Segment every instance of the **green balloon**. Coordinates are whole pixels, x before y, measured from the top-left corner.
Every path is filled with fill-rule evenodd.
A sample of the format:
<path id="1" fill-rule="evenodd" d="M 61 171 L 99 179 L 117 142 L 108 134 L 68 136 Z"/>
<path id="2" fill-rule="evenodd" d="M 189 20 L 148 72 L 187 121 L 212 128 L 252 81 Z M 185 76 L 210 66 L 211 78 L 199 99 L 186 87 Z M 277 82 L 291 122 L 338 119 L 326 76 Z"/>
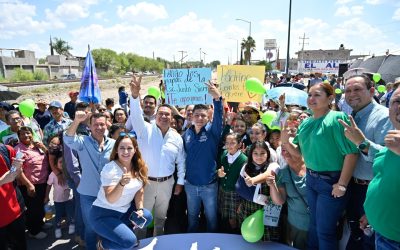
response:
<path id="1" fill-rule="evenodd" d="M 274 111 L 268 110 L 270 111 L 266 111 L 261 117 L 262 123 L 266 125 L 270 128 L 271 128 L 272 124 L 272 123 L 275 119 L 277 117 L 277 113 Z"/>
<path id="2" fill-rule="evenodd" d="M 335 90 L 336 95 L 337 94 L 341 94 L 342 92 L 342 90 L 338 88 L 336 89 Z"/>
<path id="3" fill-rule="evenodd" d="M 280 132 L 281 128 L 280 126 L 273 125 L 273 127 L 272 125 L 270 129 L 273 130 L 279 130 Z"/>
<path id="4" fill-rule="evenodd" d="M 148 95 L 154 96 L 157 99 L 159 99 L 161 95 L 160 89 L 159 88 L 155 86 L 152 86 L 148 88 Z"/>
<path id="5" fill-rule="evenodd" d="M 324 80 L 323 83 L 330 83 L 329 80 Z"/>
<path id="6" fill-rule="evenodd" d="M 32 117 L 35 110 L 35 102 L 31 99 L 27 99 L 21 102 L 20 102 L 19 106 L 19 110 L 23 116 L 30 118 Z"/>
<path id="7" fill-rule="evenodd" d="M 255 78 L 250 78 L 246 80 L 245 85 L 246 91 L 251 92 L 258 94 L 264 94 L 266 93 L 266 89 L 264 88 L 263 84 L 259 79 Z"/>
<path id="8" fill-rule="evenodd" d="M 263 210 L 261 209 L 259 210 L 258 210 L 254 213 L 246 218 L 243 222 L 241 226 L 241 232 L 242 236 L 247 242 L 254 243 L 258 241 L 263 237 L 264 233 L 263 214 Z"/>
<path id="9" fill-rule="evenodd" d="M 383 85 L 379 85 L 377 88 L 378 92 L 380 93 L 384 93 L 386 91 L 386 87 Z"/>
<path id="10" fill-rule="evenodd" d="M 373 79 L 375 83 L 379 82 L 381 79 L 381 74 L 377 73 L 374 73 L 373 75 Z"/>

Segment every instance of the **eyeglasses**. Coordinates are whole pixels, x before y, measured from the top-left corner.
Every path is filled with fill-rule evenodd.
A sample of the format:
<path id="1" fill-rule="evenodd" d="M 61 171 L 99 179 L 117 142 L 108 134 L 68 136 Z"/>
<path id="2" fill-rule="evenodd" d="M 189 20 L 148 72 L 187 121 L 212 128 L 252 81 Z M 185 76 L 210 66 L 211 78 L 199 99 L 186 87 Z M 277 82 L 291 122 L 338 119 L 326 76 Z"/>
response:
<path id="1" fill-rule="evenodd" d="M 252 115 L 250 114 L 255 114 L 255 112 L 251 111 L 244 111 L 240 112 L 244 115 L 249 114 Z"/>
<path id="2" fill-rule="evenodd" d="M 10 118 L 10 121 L 14 122 L 18 122 L 22 120 L 22 118 L 20 117 L 16 117 L 18 118 Z"/>
<path id="3" fill-rule="evenodd" d="M 135 131 L 131 131 L 128 133 L 124 132 L 120 132 L 119 136 L 121 137 L 128 136 L 129 138 L 133 138 L 137 139 L 137 133 L 136 135 Z"/>

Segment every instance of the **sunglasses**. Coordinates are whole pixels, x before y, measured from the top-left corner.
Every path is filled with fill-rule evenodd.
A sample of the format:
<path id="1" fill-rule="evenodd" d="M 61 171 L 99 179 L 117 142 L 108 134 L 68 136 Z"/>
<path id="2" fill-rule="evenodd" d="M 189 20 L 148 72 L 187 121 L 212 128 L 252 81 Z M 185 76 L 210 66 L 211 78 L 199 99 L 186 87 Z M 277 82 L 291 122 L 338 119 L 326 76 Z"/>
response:
<path id="1" fill-rule="evenodd" d="M 120 132 L 119 136 L 121 137 L 128 136 L 129 138 L 133 138 L 137 139 L 137 135 L 134 131 L 130 131 L 129 133 L 124 132 Z"/>
<path id="2" fill-rule="evenodd" d="M 255 114 L 255 112 L 251 111 L 243 111 L 241 112 L 243 115 L 250 114 Z"/>

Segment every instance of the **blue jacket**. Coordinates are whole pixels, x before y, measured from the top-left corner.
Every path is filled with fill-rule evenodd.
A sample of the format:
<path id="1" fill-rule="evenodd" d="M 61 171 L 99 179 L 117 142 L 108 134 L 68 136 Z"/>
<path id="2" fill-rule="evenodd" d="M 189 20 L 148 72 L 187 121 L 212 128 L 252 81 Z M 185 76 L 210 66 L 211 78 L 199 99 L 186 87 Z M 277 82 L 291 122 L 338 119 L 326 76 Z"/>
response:
<path id="1" fill-rule="evenodd" d="M 204 126 L 197 135 L 195 131 L 194 126 L 190 127 L 183 135 L 183 140 L 186 153 L 186 179 L 190 184 L 200 186 L 212 183 L 216 181 L 216 173 L 217 165 L 216 161 L 218 149 L 218 145 L 221 135 L 223 126 L 222 119 L 223 114 L 222 111 L 222 102 L 221 99 L 217 101 L 214 100 L 214 114 L 211 126 Z"/>

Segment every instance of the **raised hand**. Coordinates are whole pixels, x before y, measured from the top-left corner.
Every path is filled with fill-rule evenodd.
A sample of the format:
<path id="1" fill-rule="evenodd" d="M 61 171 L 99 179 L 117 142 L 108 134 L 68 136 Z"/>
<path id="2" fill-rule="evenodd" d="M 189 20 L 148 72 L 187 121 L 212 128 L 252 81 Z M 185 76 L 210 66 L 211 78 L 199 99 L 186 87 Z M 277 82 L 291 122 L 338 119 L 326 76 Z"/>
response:
<path id="1" fill-rule="evenodd" d="M 129 173 L 128 172 L 126 168 L 127 167 L 123 167 L 123 174 L 119 182 L 121 186 L 124 186 L 130 182 L 131 178 L 131 174 Z"/>
<path id="2" fill-rule="evenodd" d="M 363 133 L 358 127 L 355 122 L 352 116 L 349 116 L 350 122 L 351 124 L 349 125 L 344 121 L 340 119 L 338 119 L 339 123 L 341 123 L 344 127 L 344 133 L 347 139 L 348 139 L 353 143 L 356 145 L 358 145 L 360 144 L 366 139 L 364 134 Z"/>
<path id="3" fill-rule="evenodd" d="M 141 87 L 141 83 L 142 75 L 141 75 L 138 77 L 137 77 L 134 75 L 133 74 L 130 84 L 131 94 L 134 99 L 135 99 L 139 96 Z"/>
<path id="4" fill-rule="evenodd" d="M 249 177 L 245 171 L 244 176 L 244 178 L 245 182 L 248 187 L 254 186 L 254 182 L 252 177 L 251 179 L 250 175 Z"/>
<path id="5" fill-rule="evenodd" d="M 221 95 L 218 89 L 215 85 L 215 84 L 210 81 L 208 83 L 204 83 L 207 85 L 209 94 L 212 95 L 213 99 L 218 99 L 222 96 Z"/>
<path id="6" fill-rule="evenodd" d="M 224 168 L 222 165 L 220 169 L 219 168 L 217 172 L 218 176 L 218 177 L 222 178 L 226 176 L 226 173 L 224 172 Z"/>
<path id="7" fill-rule="evenodd" d="M 85 121 L 86 119 L 90 117 L 92 113 L 90 112 L 86 113 L 85 111 L 76 111 L 75 116 L 74 122 L 75 121 L 80 123 Z"/>
<path id="8" fill-rule="evenodd" d="M 385 137 L 384 142 L 385 140 L 385 146 L 390 150 L 395 153 L 395 154 L 400 155 L 400 131 L 398 130 L 390 130 Z"/>

